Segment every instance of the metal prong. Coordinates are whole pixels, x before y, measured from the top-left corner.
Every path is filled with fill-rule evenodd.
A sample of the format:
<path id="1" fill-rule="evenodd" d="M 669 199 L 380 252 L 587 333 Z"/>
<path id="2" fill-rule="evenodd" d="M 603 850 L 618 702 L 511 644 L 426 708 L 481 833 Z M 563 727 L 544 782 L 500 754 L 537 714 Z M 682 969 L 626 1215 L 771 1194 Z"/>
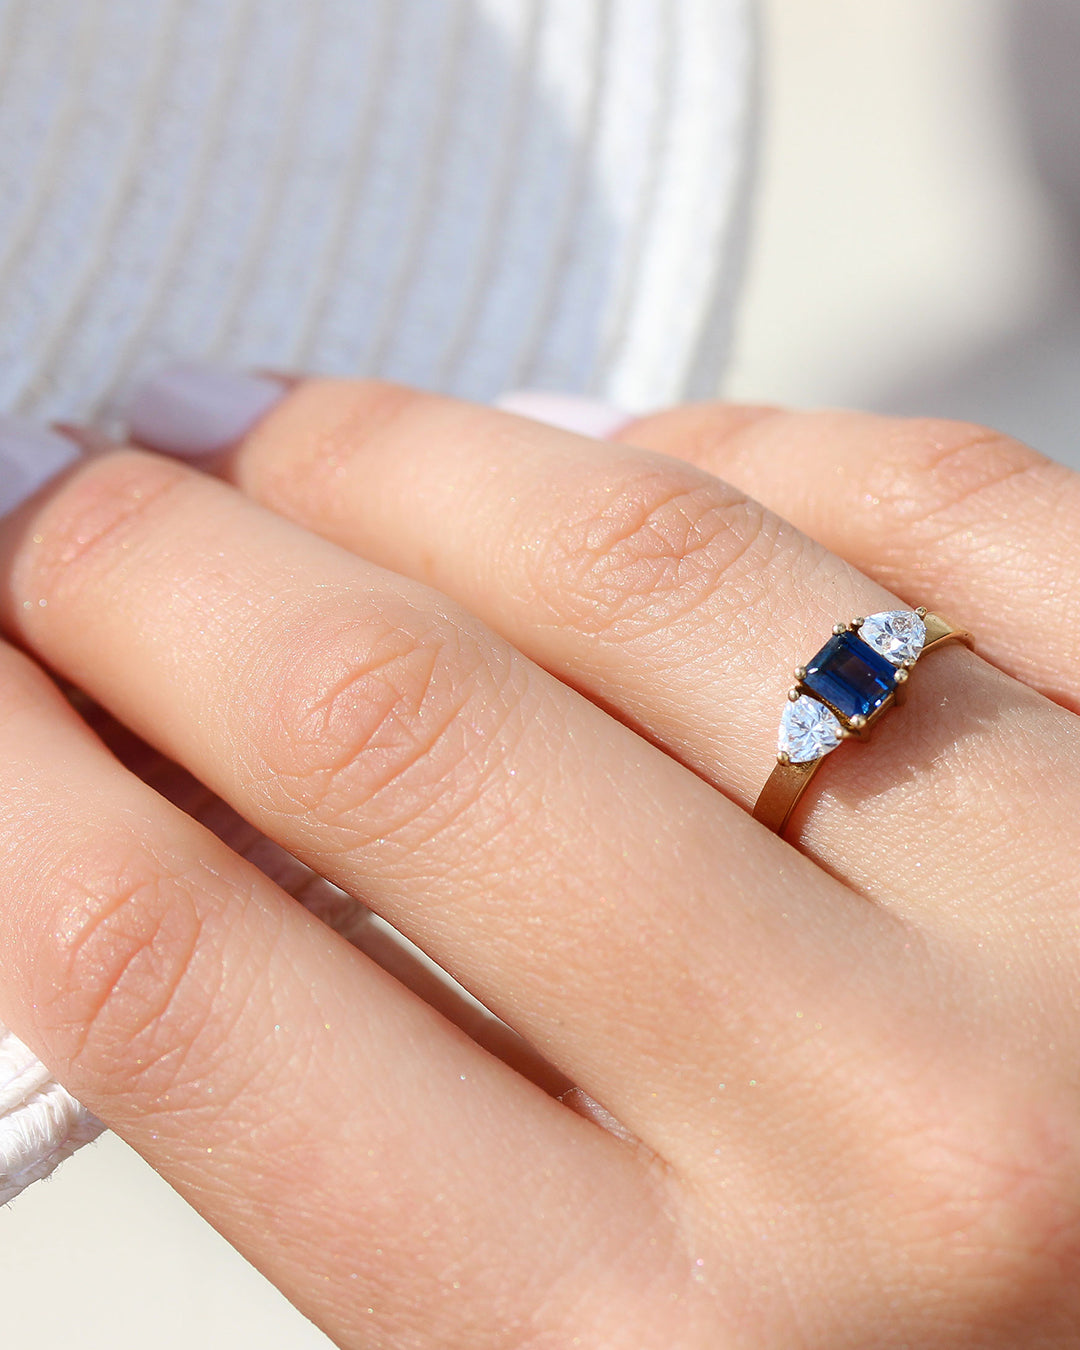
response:
<path id="1" fill-rule="evenodd" d="M 863 617 L 857 617 L 851 620 L 850 626 L 852 630 L 857 630 L 865 621 Z"/>
<path id="2" fill-rule="evenodd" d="M 907 669 L 902 668 L 897 670 L 894 677 L 894 683 L 898 685 L 901 684 L 906 683 L 909 677 L 909 673 Z"/>
<path id="3" fill-rule="evenodd" d="M 840 738 L 844 740 L 856 738 L 855 736 L 855 732 L 845 727 L 841 727 L 840 732 Z"/>
<path id="4" fill-rule="evenodd" d="M 800 691 L 796 688 L 790 688 L 787 694 L 788 700 L 794 702 L 800 697 Z"/>
<path id="5" fill-rule="evenodd" d="M 776 757 L 778 763 L 785 765 L 790 764 L 791 761 L 789 753 L 785 751 L 779 751 Z"/>
<path id="6" fill-rule="evenodd" d="M 805 667 L 801 666 L 797 666 L 793 673 L 795 678 L 800 681 L 805 680 L 807 672 Z"/>
<path id="7" fill-rule="evenodd" d="M 901 664 L 903 668 L 909 670 L 915 666 L 916 662 L 916 658 L 907 657 L 903 659 Z"/>
<path id="8" fill-rule="evenodd" d="M 858 730 L 864 728 L 867 724 L 867 719 L 864 715 L 856 714 L 849 719 L 849 723 L 852 728 Z"/>
<path id="9" fill-rule="evenodd" d="M 848 625 L 844 623 L 838 623 L 833 626 L 832 632 L 836 635 L 842 634 L 848 630 Z"/>
<path id="10" fill-rule="evenodd" d="M 925 618 L 928 611 L 925 606 L 920 606 L 915 611 L 919 618 Z"/>

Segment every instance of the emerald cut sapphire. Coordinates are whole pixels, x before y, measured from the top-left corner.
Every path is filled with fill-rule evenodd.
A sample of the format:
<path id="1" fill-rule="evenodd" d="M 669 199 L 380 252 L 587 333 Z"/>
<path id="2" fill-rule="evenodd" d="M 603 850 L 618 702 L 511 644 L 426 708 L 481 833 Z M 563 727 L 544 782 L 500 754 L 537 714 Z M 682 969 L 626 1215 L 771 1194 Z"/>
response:
<path id="1" fill-rule="evenodd" d="M 882 655 L 860 640 L 855 632 L 847 631 L 834 636 L 807 665 L 803 684 L 848 721 L 855 716 L 867 717 L 884 703 L 895 687 L 896 667 Z"/>

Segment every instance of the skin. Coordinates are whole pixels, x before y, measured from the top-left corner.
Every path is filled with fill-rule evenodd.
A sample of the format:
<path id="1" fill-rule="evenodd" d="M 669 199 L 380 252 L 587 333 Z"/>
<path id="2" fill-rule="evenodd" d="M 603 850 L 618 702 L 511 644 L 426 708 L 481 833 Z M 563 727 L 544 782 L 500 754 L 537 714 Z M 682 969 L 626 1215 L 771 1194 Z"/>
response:
<path id="1" fill-rule="evenodd" d="M 866 1350 L 1074 1347 L 1080 1325 L 1080 1118 L 1076 840 L 1079 677 L 1080 480 L 1022 447 L 970 426 L 700 405 L 645 419 L 604 444 L 508 415 L 383 384 L 302 380 L 209 475 L 133 449 L 103 449 L 1 524 L 2 620 L 12 644 L 0 652 L 0 1017 L 340 1346 L 413 1350 Z M 783 842 L 748 815 L 771 762 L 789 674 L 843 618 L 922 602 L 975 631 L 980 655 L 955 646 L 930 655 L 869 746 L 844 746 L 824 764 Z M 518 1034 L 458 1014 L 418 977 L 392 978 L 378 944 L 330 930 L 293 899 L 300 874 L 275 845 L 386 917 Z M 100 708 L 95 736 L 35 662 L 78 684 Z"/>

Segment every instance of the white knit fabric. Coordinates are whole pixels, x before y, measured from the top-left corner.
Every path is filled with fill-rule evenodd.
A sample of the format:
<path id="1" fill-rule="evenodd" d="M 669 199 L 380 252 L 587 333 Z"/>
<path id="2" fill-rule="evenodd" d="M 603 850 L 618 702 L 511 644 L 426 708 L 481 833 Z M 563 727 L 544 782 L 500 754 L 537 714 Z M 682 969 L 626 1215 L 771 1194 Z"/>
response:
<path id="1" fill-rule="evenodd" d="M 31 1182 L 49 1174 L 56 1165 L 82 1144 L 96 1137 L 105 1127 L 55 1081 L 32 1053 L 9 1031 L 0 1026 L 0 1204 L 5 1203 Z"/>
<path id="2" fill-rule="evenodd" d="M 334 373 L 376 374 L 483 400 L 519 386 L 592 394 L 632 410 L 714 390 L 726 338 L 740 245 L 752 83 L 750 0 L 78 0 L 0 0 L 0 409 L 40 417 L 108 420 L 120 393 L 138 373 L 177 358 Z M 49 1168 L 99 1127 L 0 1028 L 0 1201 Z"/>

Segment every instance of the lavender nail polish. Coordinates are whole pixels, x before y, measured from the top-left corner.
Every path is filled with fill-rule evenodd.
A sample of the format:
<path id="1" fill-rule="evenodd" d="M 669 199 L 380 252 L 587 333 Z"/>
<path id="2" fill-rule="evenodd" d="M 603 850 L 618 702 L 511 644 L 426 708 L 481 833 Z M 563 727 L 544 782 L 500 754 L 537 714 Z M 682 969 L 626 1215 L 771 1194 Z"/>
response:
<path id="1" fill-rule="evenodd" d="M 495 400 L 495 406 L 503 410 L 565 430 L 598 439 L 603 439 L 614 434 L 632 420 L 631 414 L 600 401 L 582 397 L 537 390 L 519 390 L 506 393 Z"/>
<path id="2" fill-rule="evenodd" d="M 14 510 L 53 478 L 80 458 L 80 450 L 74 442 L 59 434 L 28 420 L 12 416 L 0 416 L 0 516 Z"/>
<path id="3" fill-rule="evenodd" d="M 182 458 L 198 458 L 225 450 L 243 437 L 260 418 L 282 398 L 286 388 L 273 378 L 201 364 L 187 363 L 164 368 L 143 379 L 131 392 L 125 407 L 128 435 L 133 441 L 149 449 Z"/>

